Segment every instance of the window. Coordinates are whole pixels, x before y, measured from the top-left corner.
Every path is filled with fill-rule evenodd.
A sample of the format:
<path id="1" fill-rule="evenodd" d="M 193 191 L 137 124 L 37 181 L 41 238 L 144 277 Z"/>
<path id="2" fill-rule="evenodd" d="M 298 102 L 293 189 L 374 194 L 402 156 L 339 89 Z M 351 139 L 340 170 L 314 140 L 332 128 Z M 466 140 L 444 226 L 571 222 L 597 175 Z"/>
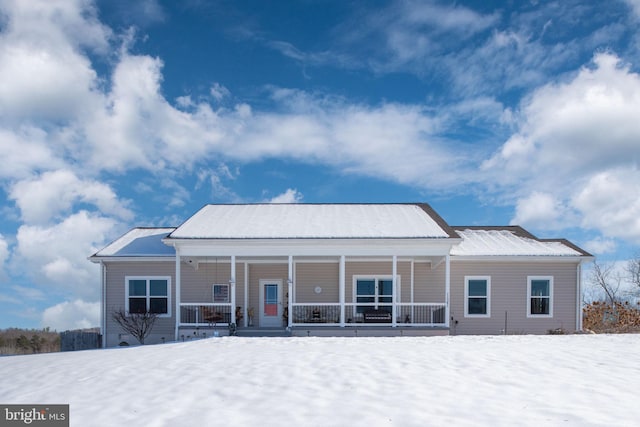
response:
<path id="1" fill-rule="evenodd" d="M 367 277 L 358 278 L 354 277 L 355 287 L 354 285 L 356 303 L 367 303 L 367 305 L 357 305 L 356 313 L 363 313 L 368 310 L 375 309 L 379 309 L 391 313 L 392 309 L 393 295 L 393 279 L 389 276 L 383 277 Z M 397 277 L 399 284 L 399 275 Z"/>
<path id="2" fill-rule="evenodd" d="M 552 317 L 553 311 L 553 277 L 530 276 L 528 277 L 527 296 L 527 317 Z"/>
<path id="3" fill-rule="evenodd" d="M 229 303 L 229 284 L 214 284 L 212 292 L 213 296 L 213 303 Z"/>
<path id="4" fill-rule="evenodd" d="M 464 317 L 490 317 L 490 295 L 491 281 L 489 276 L 465 276 L 465 308 Z"/>
<path id="5" fill-rule="evenodd" d="M 170 315 L 170 306 L 169 302 L 170 288 L 170 277 L 126 277 L 126 306 L 129 313 L 142 313 L 147 312 L 168 316 Z"/>

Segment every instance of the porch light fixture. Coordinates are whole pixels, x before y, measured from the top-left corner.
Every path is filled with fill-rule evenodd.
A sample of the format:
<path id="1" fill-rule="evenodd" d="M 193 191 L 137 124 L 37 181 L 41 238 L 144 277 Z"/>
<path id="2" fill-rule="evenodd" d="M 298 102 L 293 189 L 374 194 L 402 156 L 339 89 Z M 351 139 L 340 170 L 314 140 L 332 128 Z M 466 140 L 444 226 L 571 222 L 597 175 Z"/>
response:
<path id="1" fill-rule="evenodd" d="M 320 286 L 316 286 L 314 290 L 316 294 L 320 294 L 322 292 L 322 288 Z"/>

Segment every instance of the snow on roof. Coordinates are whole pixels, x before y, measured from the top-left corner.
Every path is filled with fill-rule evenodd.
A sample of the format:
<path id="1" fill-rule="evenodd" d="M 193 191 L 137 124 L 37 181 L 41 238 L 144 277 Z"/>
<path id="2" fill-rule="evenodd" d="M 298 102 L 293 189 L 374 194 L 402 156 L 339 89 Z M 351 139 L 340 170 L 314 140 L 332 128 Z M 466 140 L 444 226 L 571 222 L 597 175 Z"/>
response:
<path id="1" fill-rule="evenodd" d="M 175 228 L 134 228 L 96 253 L 93 257 L 110 256 L 175 256 L 175 251 L 173 247 L 165 245 L 162 241 L 168 234 L 175 230 Z"/>
<path id="2" fill-rule="evenodd" d="M 559 241 L 550 241 L 540 240 L 531 235 L 527 236 L 525 231 L 516 227 L 506 227 L 502 229 L 483 229 L 456 227 L 456 231 L 464 240 L 452 248 L 451 255 L 456 256 L 583 256 L 584 254 Z"/>
<path id="3" fill-rule="evenodd" d="M 437 223 L 437 214 L 430 215 L 420 205 L 406 204 L 252 204 L 248 205 L 206 205 L 171 234 L 170 238 L 246 239 L 295 238 L 446 238 L 451 236 Z"/>

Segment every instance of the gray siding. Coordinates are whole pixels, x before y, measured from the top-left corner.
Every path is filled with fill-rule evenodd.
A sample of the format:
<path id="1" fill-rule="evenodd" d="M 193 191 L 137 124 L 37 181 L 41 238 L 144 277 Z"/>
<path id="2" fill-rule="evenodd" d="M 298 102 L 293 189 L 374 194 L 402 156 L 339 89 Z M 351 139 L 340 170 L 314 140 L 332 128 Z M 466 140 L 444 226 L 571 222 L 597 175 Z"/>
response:
<path id="1" fill-rule="evenodd" d="M 434 270 L 431 263 L 420 263 L 416 262 L 414 265 L 414 302 L 430 302 L 441 303 L 445 302 L 445 275 L 446 267 L 444 262 L 439 264 Z M 403 295 L 403 300 L 405 299 Z"/>
<path id="2" fill-rule="evenodd" d="M 124 336 L 125 332 L 112 320 L 111 313 L 125 307 L 125 276 L 169 276 L 171 280 L 171 295 L 169 303 L 170 317 L 162 317 L 158 318 L 153 328 L 152 334 L 147 338 L 146 343 L 158 343 L 164 337 L 166 341 L 174 340 L 175 330 L 175 261 L 168 262 L 127 262 L 105 263 L 107 275 L 106 290 L 106 342 L 107 347 L 116 346 L 123 340 L 132 345 L 138 344 L 135 338 L 128 336 Z"/>
<path id="3" fill-rule="evenodd" d="M 296 302 L 305 303 L 339 303 L 339 263 L 335 262 L 323 263 L 296 263 Z M 316 285 L 322 288 L 320 295 L 315 292 Z"/>
<path id="4" fill-rule="evenodd" d="M 181 269 L 181 302 L 186 303 L 209 303 L 213 302 L 213 284 L 228 284 L 231 278 L 231 262 L 212 262 L 200 263 L 196 269 L 189 265 L 183 263 Z M 236 263 L 236 306 L 242 306 L 244 298 L 244 264 L 240 263 Z"/>
<path id="5" fill-rule="evenodd" d="M 536 262 L 459 261 L 451 259 L 451 334 L 500 334 L 505 328 L 505 312 L 507 312 L 507 333 L 546 333 L 549 329 L 561 328 L 572 332 L 576 326 L 576 263 Z M 123 337 L 120 328 L 111 318 L 110 313 L 125 306 L 125 276 L 169 276 L 171 281 L 170 317 L 158 319 L 148 343 L 173 340 L 176 317 L 175 308 L 175 261 L 157 262 L 106 262 L 107 284 L 106 306 L 107 310 L 106 331 L 107 346 L 114 346 L 124 340 L 135 345 L 135 339 Z M 296 303 L 339 303 L 339 262 L 308 262 L 300 261 L 295 264 L 296 284 Z M 183 262 L 181 270 L 182 302 L 201 303 L 212 302 L 212 283 L 229 283 L 231 272 L 230 262 L 200 263 L 197 269 Z M 434 267 L 428 262 L 414 262 L 414 302 L 445 302 L 445 262 Z M 464 318 L 464 280 L 465 276 L 491 276 L 491 316 L 487 318 Z M 248 265 L 248 307 L 255 307 L 254 326 L 259 326 L 259 280 L 264 279 L 277 279 L 283 282 L 283 298 L 287 292 L 288 267 L 286 263 L 257 263 Z M 553 276 L 553 318 L 527 318 L 527 276 Z M 357 275 L 371 276 L 392 275 L 392 261 L 346 262 L 345 299 L 348 304 L 353 300 L 353 277 Z M 403 261 L 398 263 L 398 274 L 401 279 L 401 302 L 411 302 L 411 262 Z M 244 263 L 236 263 L 236 306 L 244 306 Z M 313 291 L 318 285 L 323 289 L 319 295 Z"/>
<path id="6" fill-rule="evenodd" d="M 545 334 L 549 329 L 561 328 L 573 332 L 576 328 L 576 299 L 577 265 L 573 263 L 543 262 L 488 262 L 452 261 L 451 266 L 451 334 L 502 334 L 505 326 L 505 311 L 507 315 L 507 333 L 513 334 L 524 333 Z M 491 316 L 487 318 L 464 318 L 464 284 L 465 276 L 479 276 L 491 276 Z M 528 276 L 554 276 L 553 297 L 553 318 L 527 318 L 527 280 Z"/>

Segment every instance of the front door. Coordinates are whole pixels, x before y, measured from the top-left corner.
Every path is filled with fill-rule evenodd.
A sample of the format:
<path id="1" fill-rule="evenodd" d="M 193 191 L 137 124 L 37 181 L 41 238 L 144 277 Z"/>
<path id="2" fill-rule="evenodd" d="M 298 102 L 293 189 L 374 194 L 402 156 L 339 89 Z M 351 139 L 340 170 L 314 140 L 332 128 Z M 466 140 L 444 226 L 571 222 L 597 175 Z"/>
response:
<path id="1" fill-rule="evenodd" d="M 261 302 L 260 309 L 260 327 L 277 327 L 282 326 L 282 312 L 283 308 L 282 295 L 282 280 L 272 280 L 260 279 L 260 298 Z"/>

